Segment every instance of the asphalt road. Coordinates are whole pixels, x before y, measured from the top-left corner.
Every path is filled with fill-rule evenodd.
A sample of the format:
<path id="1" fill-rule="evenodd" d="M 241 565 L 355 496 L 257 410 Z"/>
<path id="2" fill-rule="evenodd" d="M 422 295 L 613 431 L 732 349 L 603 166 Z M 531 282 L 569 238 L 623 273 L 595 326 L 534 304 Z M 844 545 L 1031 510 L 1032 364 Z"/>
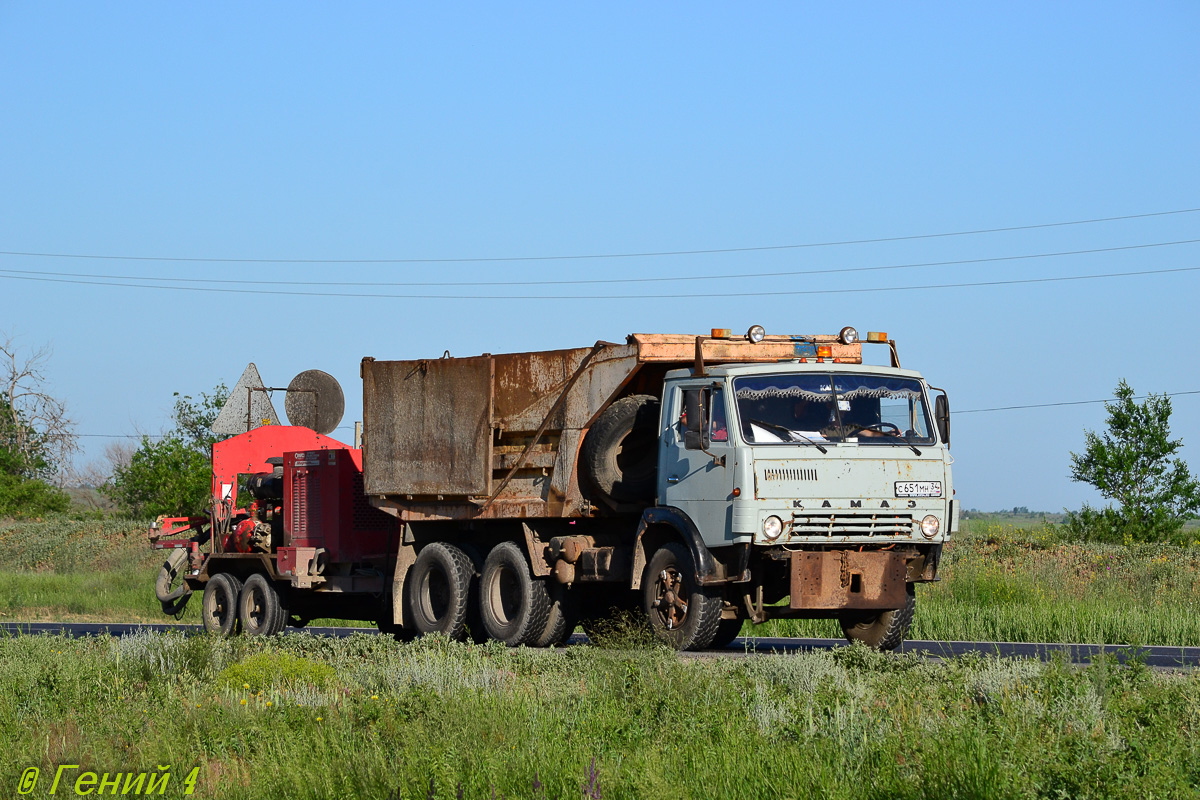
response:
<path id="1" fill-rule="evenodd" d="M 937 641 L 905 641 L 899 652 L 918 653 L 931 658 L 947 658 L 973 653 L 1010 657 L 1049 660 L 1061 654 L 1073 663 L 1087 663 L 1101 652 L 1122 662 L 1138 657 L 1148 666 L 1159 668 L 1192 668 L 1200 666 L 1200 647 L 1093 645 L 1081 644 Z M 61 634 L 72 636 L 122 636 L 141 631 L 161 632 L 175 630 L 191 633 L 199 631 L 201 626 L 174 624 L 74 623 L 0 623 L 0 635 Z M 719 655 L 742 656 L 755 653 L 780 654 L 836 649 L 847 645 L 843 639 L 748 637 L 735 639 L 730 648 L 686 654 L 695 657 Z M 305 629 L 310 634 L 343 637 L 358 633 L 375 633 L 373 628 L 335 627 L 310 627 Z M 570 644 L 584 644 L 587 640 L 585 636 L 576 633 L 571 639 Z"/>

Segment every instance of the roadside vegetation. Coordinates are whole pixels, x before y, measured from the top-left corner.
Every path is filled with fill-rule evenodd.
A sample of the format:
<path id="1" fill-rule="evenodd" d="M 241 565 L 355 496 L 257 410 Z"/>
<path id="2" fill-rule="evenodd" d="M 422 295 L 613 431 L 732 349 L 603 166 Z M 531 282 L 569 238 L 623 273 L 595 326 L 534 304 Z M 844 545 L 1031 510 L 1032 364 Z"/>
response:
<path id="1" fill-rule="evenodd" d="M 800 655 L 688 660 L 660 647 L 535 650 L 458 644 L 436 637 L 405 645 L 377 635 L 334 640 L 300 634 L 263 639 L 141 634 L 122 639 L 0 638 L 0 781 L 11 787 L 27 767 L 36 766 L 48 782 L 59 764 L 81 765 L 66 774 L 150 771 L 169 763 L 173 777 L 166 796 L 181 796 L 183 777 L 198 766 L 195 796 L 230 798 L 490 798 L 801 797 L 860 798 L 1191 797 L 1200 783 L 1200 674 L 1160 672 L 1106 660 L 1083 669 L 1060 663 L 977 657 L 940 662 L 875 653 L 860 646 Z"/>
<path id="2" fill-rule="evenodd" d="M 1063 525 L 1041 524 L 1037 514 L 1021 520 L 979 514 L 963 522 L 964 530 L 946 548 L 941 567 L 941 582 L 919 585 L 917 611 L 910 639 L 1033 641 L 1151 645 L 1200 646 L 1200 529 L 1190 525 L 1180 530 L 1179 544 L 1120 545 L 1080 541 Z M 153 582 L 163 556 L 149 549 L 145 535 L 149 522 L 84 516 L 0 523 L 0 621 L 39 621 L 168 622 L 153 594 Z M 837 623 L 830 620 L 772 621 L 762 626 L 745 625 L 743 634 L 842 637 Z M 197 623 L 198 597 L 194 597 L 180 621 Z"/>

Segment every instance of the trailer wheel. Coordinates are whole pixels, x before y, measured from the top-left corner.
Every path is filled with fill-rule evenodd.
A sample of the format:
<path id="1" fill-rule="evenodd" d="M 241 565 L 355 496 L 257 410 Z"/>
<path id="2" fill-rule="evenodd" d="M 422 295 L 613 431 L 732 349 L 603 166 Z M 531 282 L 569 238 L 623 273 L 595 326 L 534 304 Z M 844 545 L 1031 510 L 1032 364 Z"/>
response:
<path id="1" fill-rule="evenodd" d="M 907 596 L 905 606 L 899 609 L 877 612 L 849 612 L 842 614 L 839 618 L 844 634 L 849 642 L 861 642 L 877 650 L 888 651 L 894 650 L 901 645 L 911 626 L 915 611 L 915 596 L 914 583 L 907 584 Z"/>
<path id="2" fill-rule="evenodd" d="M 490 551 L 485 561 L 480 580 L 480 610 L 484 627 L 490 637 L 511 646 L 532 642 L 539 638 L 546 629 L 551 603 L 544 581 L 534 579 L 524 554 L 518 546 L 511 542 L 501 542 Z"/>
<path id="3" fill-rule="evenodd" d="M 644 608 L 653 631 L 660 640 L 678 650 L 699 650 L 709 646 L 718 631 L 723 603 L 720 594 L 696 584 L 694 562 L 689 550 L 680 542 L 668 541 L 658 549 L 647 565 L 642 580 Z"/>
<path id="4" fill-rule="evenodd" d="M 257 573 L 248 578 L 242 588 L 238 603 L 238 614 L 245 632 L 253 636 L 266 636 L 278 634 L 284 629 L 289 616 L 289 612 L 280 594 L 265 575 Z"/>
<path id="5" fill-rule="evenodd" d="M 565 644 L 579 622 L 578 607 L 576 592 L 559 583 L 551 585 L 550 594 L 551 605 L 546 626 L 542 633 L 533 643 L 535 647 L 547 647 Z"/>
<path id="6" fill-rule="evenodd" d="M 657 454 L 660 401 L 655 397 L 647 395 L 632 395 L 616 401 L 602 413 L 587 433 L 582 448 L 581 461 L 587 475 L 605 499 L 617 504 L 636 503 L 653 500 L 656 487 Z"/>
<path id="7" fill-rule="evenodd" d="M 236 635 L 241 632 L 241 623 L 238 614 L 238 599 L 242 587 L 240 581 L 234 576 L 227 573 L 219 573 L 210 577 L 206 584 L 202 597 L 202 624 L 206 632 L 225 637 Z"/>
<path id="8" fill-rule="evenodd" d="M 405 590 L 414 628 L 422 634 L 438 632 L 457 640 L 465 639 L 465 628 L 469 609 L 470 587 L 473 574 L 473 566 L 468 556 L 456 546 L 437 541 L 422 548 L 409 572 L 405 582 Z"/>

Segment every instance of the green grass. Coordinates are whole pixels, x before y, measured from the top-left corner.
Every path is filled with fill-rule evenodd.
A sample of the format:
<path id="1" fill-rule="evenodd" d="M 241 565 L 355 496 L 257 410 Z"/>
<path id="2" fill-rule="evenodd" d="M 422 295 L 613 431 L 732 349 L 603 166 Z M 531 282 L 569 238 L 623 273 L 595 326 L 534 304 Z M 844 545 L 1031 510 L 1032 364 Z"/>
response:
<path id="1" fill-rule="evenodd" d="M 180 796 L 180 777 L 199 766 L 198 798 L 336 798 L 461 797 L 741 798 L 750 796 L 856 798 L 1195 797 L 1200 784 L 1200 674 L 1159 672 L 1105 661 L 1082 670 L 1065 664 L 977 657 L 936 662 L 877 654 L 860 647 L 802 655 L 690 660 L 661 649 L 571 648 L 547 651 L 461 645 L 436 638 L 405 645 L 377 635 L 335 640 L 299 635 L 254 640 L 143 634 L 118 640 L 21 637 L 0 640 L 0 786 L 12 786 L 26 767 L 37 766 L 48 783 L 58 764 L 81 764 L 78 772 L 138 772 L 169 764 L 175 777 L 166 796 Z"/>
<path id="2" fill-rule="evenodd" d="M 1058 527 L 1035 524 L 1030 519 L 1013 524 L 983 519 L 965 522 L 964 531 L 945 549 L 940 582 L 918 586 L 918 607 L 910 638 L 945 640 L 1033 641 L 1188 646 L 1200 646 L 1200 547 L 1149 545 L 1130 547 L 1064 541 Z M 15 621 L 166 621 L 153 594 L 153 582 L 163 554 L 149 551 L 145 534 L 148 523 L 113 520 L 74 520 L 64 519 L 0 524 L 0 619 Z M 745 634 L 840 637 L 839 625 L 832 620 L 781 621 L 743 628 Z M 181 621 L 196 623 L 198 602 L 192 602 Z M 343 624 L 334 619 L 313 624 Z"/>

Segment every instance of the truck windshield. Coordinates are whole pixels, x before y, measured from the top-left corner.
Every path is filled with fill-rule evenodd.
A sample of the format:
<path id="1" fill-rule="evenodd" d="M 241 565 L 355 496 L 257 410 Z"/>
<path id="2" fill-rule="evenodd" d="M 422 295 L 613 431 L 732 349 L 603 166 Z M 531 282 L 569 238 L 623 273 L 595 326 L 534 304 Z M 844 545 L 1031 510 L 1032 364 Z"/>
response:
<path id="1" fill-rule="evenodd" d="M 787 374 L 739 377 L 734 380 L 734 391 L 742 436 L 750 444 L 792 443 L 805 441 L 853 442 L 870 445 L 932 444 L 933 440 L 921 383 L 913 379 L 865 374 Z"/>

